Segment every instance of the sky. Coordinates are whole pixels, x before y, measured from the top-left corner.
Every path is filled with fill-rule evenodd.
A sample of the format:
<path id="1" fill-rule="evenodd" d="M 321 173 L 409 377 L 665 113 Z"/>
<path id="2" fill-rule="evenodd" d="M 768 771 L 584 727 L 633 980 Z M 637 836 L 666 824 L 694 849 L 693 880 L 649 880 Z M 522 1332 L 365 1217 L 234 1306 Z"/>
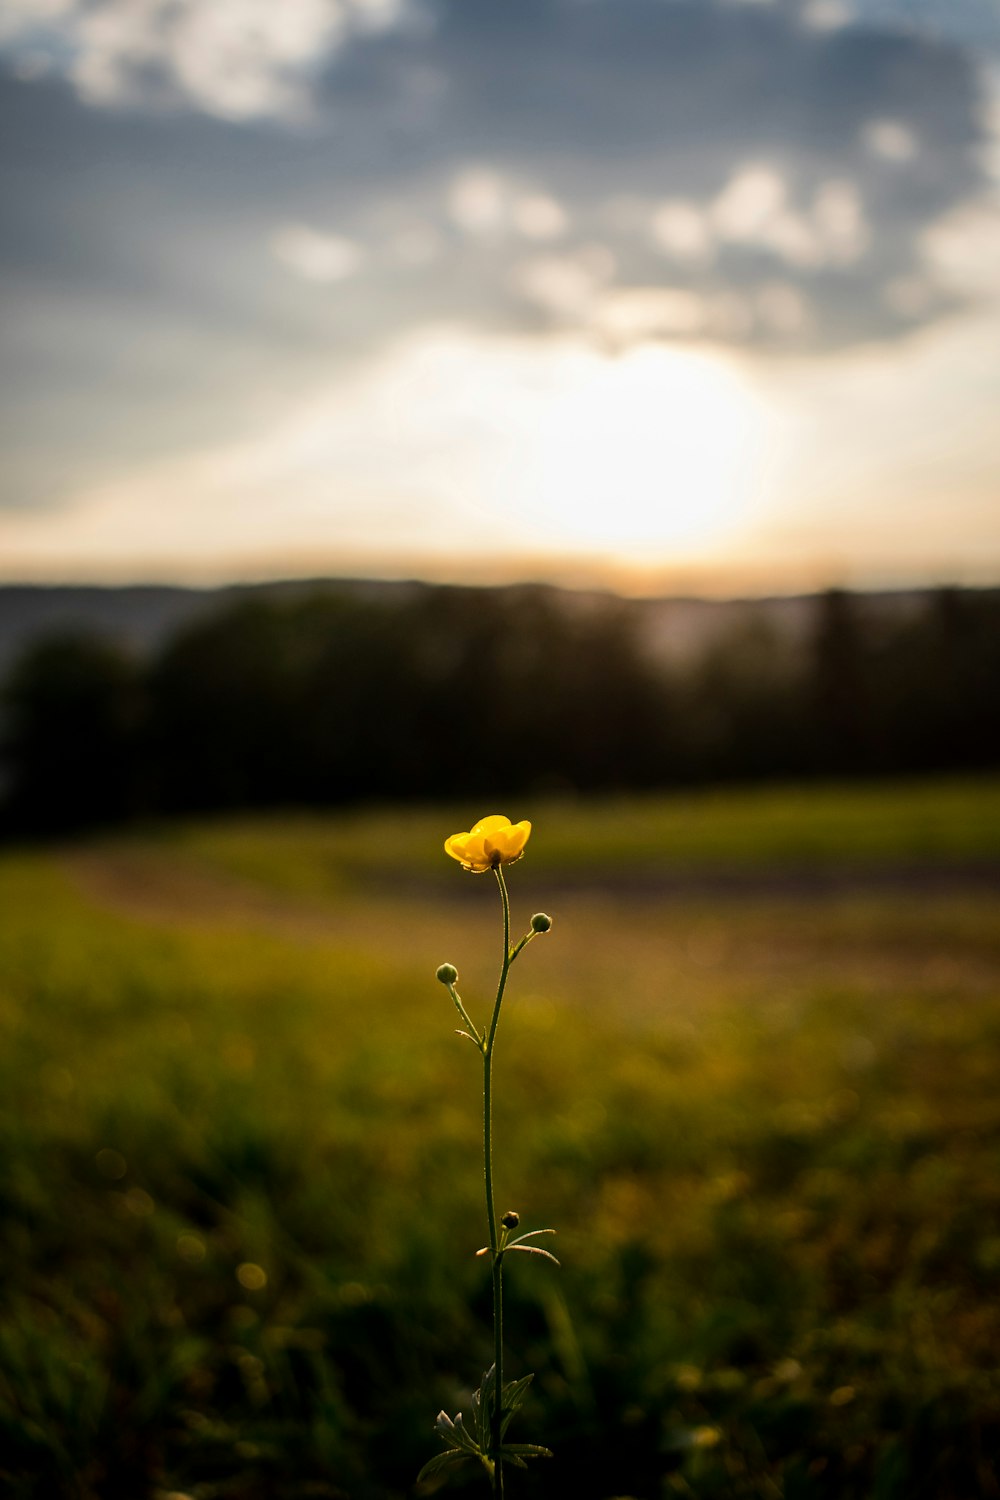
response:
<path id="1" fill-rule="evenodd" d="M 349 574 L 482 581 L 537 578 L 634 592 L 771 593 L 818 587 L 1000 582 L 1000 0 L 221 0 L 0 0 L 0 295 L 2 303 L 0 582 L 192 582 Z"/>

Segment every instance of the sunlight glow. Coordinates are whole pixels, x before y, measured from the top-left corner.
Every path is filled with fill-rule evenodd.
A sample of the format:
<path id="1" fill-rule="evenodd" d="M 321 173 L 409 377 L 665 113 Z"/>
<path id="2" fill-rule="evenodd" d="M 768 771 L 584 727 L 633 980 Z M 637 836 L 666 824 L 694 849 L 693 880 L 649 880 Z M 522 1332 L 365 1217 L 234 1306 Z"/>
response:
<path id="1" fill-rule="evenodd" d="M 637 562 L 708 551 L 723 540 L 732 541 L 753 504 L 757 455 L 764 435 L 762 414 L 734 367 L 715 356 L 681 348 L 649 345 L 612 360 L 586 352 L 564 355 L 546 410 L 541 411 L 537 435 L 515 480 L 505 475 L 510 504 L 547 544 L 569 551 L 598 551 Z"/>
<path id="2" fill-rule="evenodd" d="M 526 341 L 474 339 L 456 330 L 439 329 L 399 345 L 349 381 L 334 381 L 270 426 L 209 450 L 174 454 L 68 495 L 50 510 L 0 517 L 0 549 L 24 577 L 56 572 L 68 556 L 155 576 L 189 558 L 203 572 L 254 571 L 265 556 L 271 571 L 329 568 L 371 567 L 397 559 L 493 558 L 529 555 L 643 566 L 714 557 L 738 545 L 760 483 L 769 423 L 736 364 L 703 350 L 647 345 L 613 357 L 578 339 L 537 346 Z"/>
<path id="3" fill-rule="evenodd" d="M 959 324 L 909 348 L 905 379 L 891 349 L 853 352 L 836 361 L 805 359 L 769 365 L 729 356 L 707 345 L 647 344 L 613 355 L 582 339 L 486 339 L 455 327 L 430 328 L 289 402 L 272 420 L 215 445 L 165 453 L 54 496 L 47 507 L 0 513 L 0 557 L 11 580 L 193 580 L 338 575 L 500 579 L 554 577 L 630 591 L 802 588 L 873 576 L 881 583 L 939 575 L 942 556 L 956 579 L 989 581 L 1000 557 L 986 411 L 996 403 L 996 323 L 980 321 L 975 339 Z M 957 546 L 953 512 L 939 500 L 955 484 L 979 506 L 977 565 Z M 908 526 L 886 496 L 907 494 Z M 910 414 L 934 409 L 936 420 L 915 426 Z"/>

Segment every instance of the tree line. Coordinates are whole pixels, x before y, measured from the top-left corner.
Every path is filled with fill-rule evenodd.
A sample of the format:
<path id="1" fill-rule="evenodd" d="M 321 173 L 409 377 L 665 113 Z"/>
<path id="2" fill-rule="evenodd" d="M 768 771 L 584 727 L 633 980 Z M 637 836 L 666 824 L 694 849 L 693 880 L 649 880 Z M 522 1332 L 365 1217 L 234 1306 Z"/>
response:
<path id="1" fill-rule="evenodd" d="M 39 638 L 24 652 L 4 685 L 0 723 L 0 830 L 15 836 L 58 833 L 139 818 L 282 806 L 329 807 L 376 800 L 472 797 L 521 792 L 651 789 L 695 783 L 982 769 L 1000 764 L 1000 592 L 941 589 L 908 616 L 879 621 L 857 597 L 836 590 L 816 597 L 804 631 L 779 633 L 763 615 L 680 665 L 667 666 L 649 649 L 641 605 L 613 599 L 572 603 L 544 588 L 484 589 L 427 586 L 382 598 L 331 588 L 247 597 L 181 629 L 152 655 L 140 656 L 114 640 L 80 633 Z"/>

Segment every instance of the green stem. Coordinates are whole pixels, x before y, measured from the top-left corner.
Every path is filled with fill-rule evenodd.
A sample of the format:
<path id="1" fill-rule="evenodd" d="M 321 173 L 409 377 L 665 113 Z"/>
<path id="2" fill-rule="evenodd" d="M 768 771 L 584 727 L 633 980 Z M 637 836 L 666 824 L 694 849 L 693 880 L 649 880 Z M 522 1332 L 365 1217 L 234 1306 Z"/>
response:
<path id="1" fill-rule="evenodd" d="M 493 1413 L 494 1493 L 498 1500 L 503 1500 L 504 1490 L 503 1467 L 501 1452 L 502 1397 L 503 1387 L 502 1352 L 503 1322 L 502 1255 L 496 1254 L 493 1261 L 493 1289 L 495 1368 L 494 1404 Z"/>
<path id="2" fill-rule="evenodd" d="M 504 992 L 511 961 L 509 898 L 501 868 L 498 864 L 494 869 L 503 904 L 503 957 L 491 1022 L 484 1050 L 484 1162 L 486 1207 L 492 1267 L 494 1339 L 494 1357 L 493 1456 L 494 1461 L 493 1482 L 494 1495 L 502 1499 L 504 1491 L 502 1460 L 500 1456 L 503 1389 L 503 1326 L 502 1257 L 500 1253 L 494 1200 L 492 1158 L 492 1060 L 495 1040 Z"/>

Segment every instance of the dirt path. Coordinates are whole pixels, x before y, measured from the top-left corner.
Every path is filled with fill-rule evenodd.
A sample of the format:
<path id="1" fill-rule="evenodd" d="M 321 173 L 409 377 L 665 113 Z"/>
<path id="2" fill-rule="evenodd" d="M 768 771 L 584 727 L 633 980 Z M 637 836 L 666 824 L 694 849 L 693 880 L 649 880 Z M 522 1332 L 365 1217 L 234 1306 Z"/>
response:
<path id="1" fill-rule="evenodd" d="M 354 924 L 360 911 L 376 905 L 411 908 L 423 922 L 433 911 L 479 904 L 471 882 L 459 881 L 450 886 L 391 876 L 378 883 L 360 884 L 346 895 L 281 892 L 214 867 L 199 858 L 159 847 L 132 846 L 70 849 L 61 854 L 61 864 L 86 893 L 102 905 L 146 919 L 201 924 L 264 924 L 271 928 L 329 936 L 332 929 Z M 617 871 L 598 880 L 588 872 L 572 880 L 564 876 L 551 880 L 526 871 L 518 883 L 523 898 L 552 904 L 581 898 L 661 907 L 665 901 L 720 901 L 726 904 L 827 899 L 871 895 L 956 896 L 1000 892 L 1000 864 L 977 862 L 946 864 L 904 862 L 881 865 L 801 865 L 784 868 L 735 867 L 688 871 Z"/>
<path id="2" fill-rule="evenodd" d="M 62 854 L 60 864 L 87 897 L 112 910 L 144 920 L 195 926 L 262 926 L 301 937 L 314 933 L 318 937 L 329 936 L 333 927 L 344 922 L 343 906 L 320 897 L 286 896 L 212 868 L 201 862 L 158 849 L 128 848 L 76 849 Z"/>

